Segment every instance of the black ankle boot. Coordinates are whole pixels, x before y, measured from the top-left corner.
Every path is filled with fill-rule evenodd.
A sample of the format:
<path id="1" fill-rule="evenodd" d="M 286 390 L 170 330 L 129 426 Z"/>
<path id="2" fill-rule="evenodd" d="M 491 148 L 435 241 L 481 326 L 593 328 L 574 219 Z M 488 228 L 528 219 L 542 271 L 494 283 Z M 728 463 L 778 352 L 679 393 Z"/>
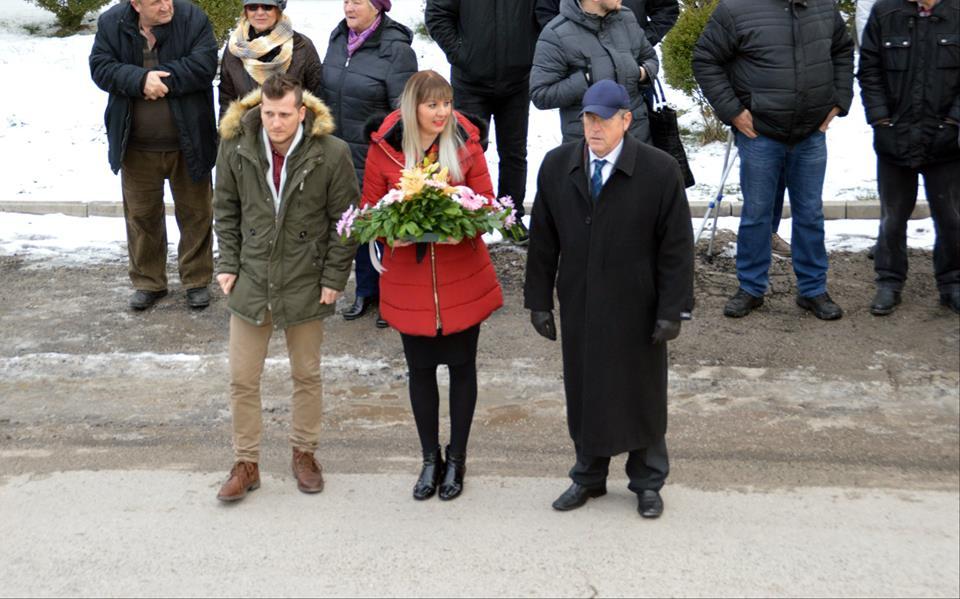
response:
<path id="1" fill-rule="evenodd" d="M 439 488 L 439 498 L 442 500 L 451 500 L 457 497 L 462 493 L 465 468 L 466 454 L 457 455 L 451 454 L 449 446 L 446 447 L 446 466 L 442 482 Z"/>
<path id="2" fill-rule="evenodd" d="M 413 497 L 417 500 L 424 500 L 428 499 L 434 495 L 443 472 L 443 468 L 444 464 L 439 446 L 438 446 L 435 452 L 424 454 L 422 469 L 413 491 Z"/>

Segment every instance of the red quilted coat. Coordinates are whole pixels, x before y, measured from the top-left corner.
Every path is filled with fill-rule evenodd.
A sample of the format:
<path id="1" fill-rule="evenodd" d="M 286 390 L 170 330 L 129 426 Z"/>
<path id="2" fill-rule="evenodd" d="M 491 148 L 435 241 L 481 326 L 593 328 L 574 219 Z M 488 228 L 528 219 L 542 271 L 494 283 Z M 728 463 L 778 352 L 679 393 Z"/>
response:
<path id="1" fill-rule="evenodd" d="M 380 278 L 380 315 L 393 327 L 402 333 L 421 336 L 436 336 L 438 330 L 447 335 L 465 330 L 483 321 L 503 304 L 502 293 L 485 244 L 479 236 L 454 245 L 429 243 L 423 259 L 418 263 L 416 257 L 416 245 L 396 248 L 386 247 L 382 261 L 385 271 Z M 361 206 L 373 205 L 398 182 L 405 162 L 402 151 L 402 123 L 398 109 L 386 117 L 370 135 L 371 142 L 366 161 Z M 451 183 L 468 186 L 481 195 L 492 198 L 494 193 L 480 142 L 479 128 L 461 114 L 455 112 L 462 137 L 467 140 L 460 152 L 460 163 L 464 173 L 464 180 Z"/>

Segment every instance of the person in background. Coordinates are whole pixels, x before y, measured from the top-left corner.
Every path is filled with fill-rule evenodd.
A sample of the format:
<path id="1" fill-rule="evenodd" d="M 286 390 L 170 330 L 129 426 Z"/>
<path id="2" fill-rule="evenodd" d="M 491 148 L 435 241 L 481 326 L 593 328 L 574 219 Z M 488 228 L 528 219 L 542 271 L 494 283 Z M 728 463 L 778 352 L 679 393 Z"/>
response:
<path id="1" fill-rule="evenodd" d="M 457 111 L 475 116 L 495 125 L 499 167 L 498 196 L 512 196 L 517 212 L 518 226 L 510 239 L 520 245 L 528 242 L 528 233 L 523 221 L 527 179 L 527 142 L 530 101 L 529 88 L 530 73 L 538 31 L 533 12 L 535 0 L 426 0 L 425 23 L 430 35 L 444 51 L 451 66 L 451 81 L 454 91 L 454 106 Z M 487 140 L 484 136 L 480 143 L 486 151 Z"/>
<path id="2" fill-rule="evenodd" d="M 377 115 L 384 115 L 396 108 L 405 83 L 417 70 L 417 57 L 411 46 L 413 34 L 407 27 L 391 19 L 387 14 L 391 7 L 391 0 L 344 0 L 343 7 L 345 17 L 332 32 L 324 60 L 323 99 L 332 112 L 335 124 L 335 134 L 349 144 L 358 181 L 362 182 L 369 139 L 365 126 L 368 120 Z M 347 321 L 361 318 L 370 307 L 377 304 L 379 296 L 379 275 L 372 265 L 368 245 L 364 244 L 357 248 L 355 259 L 356 289 L 354 303 L 341 314 Z M 374 324 L 380 328 L 387 328 L 387 322 L 378 314 Z"/>
<path id="3" fill-rule="evenodd" d="M 827 162 L 826 131 L 834 117 L 845 115 L 852 101 L 853 44 L 834 0 L 785 1 L 781 0 L 720 0 L 695 46 L 692 67 L 699 86 L 720 119 L 734 128 L 740 161 L 740 178 L 744 201 L 738 234 L 736 263 L 739 288 L 724 307 L 725 316 L 742 318 L 761 305 L 768 286 L 774 206 L 781 181 L 785 183 L 790 195 L 792 223 L 792 265 L 797 278 L 796 304 L 823 320 L 841 319 L 843 312 L 827 293 L 828 258 L 824 242 L 822 191 Z"/>
<path id="4" fill-rule="evenodd" d="M 933 256 L 934 271 L 941 304 L 960 314 L 960 0 L 877 0 L 864 32 L 858 77 L 867 121 L 874 128 L 874 146 L 877 156 L 877 176 L 881 210 L 880 233 L 875 251 L 876 293 L 870 307 L 871 313 L 878 316 L 890 314 L 901 301 L 901 292 L 907 277 L 908 261 L 906 239 L 907 223 L 916 204 L 919 176 L 923 177 L 926 195 L 936 234 Z"/>
<path id="5" fill-rule="evenodd" d="M 381 284 L 381 315 L 400 333 L 408 369 L 410 398 L 422 450 L 423 465 L 412 494 L 416 500 L 425 500 L 437 493 L 442 501 L 457 498 L 463 491 L 467 445 L 478 395 L 476 357 L 481 323 L 503 305 L 503 297 L 486 245 L 480 235 L 473 238 L 435 243 L 398 241 L 384 250 Z M 421 71 L 410 78 L 401 96 L 400 108 L 387 116 L 371 134 L 363 187 L 362 206 L 372 206 L 400 181 L 401 170 L 421 165 L 426 158 L 448 170 L 450 185 L 465 185 L 484 197 L 493 198 L 493 189 L 480 141 L 483 132 L 465 116 L 453 109 L 453 88 L 436 71 Z M 439 443 L 439 395 L 436 370 L 439 364 L 447 364 L 450 378 L 450 440 L 444 462 Z"/>
<path id="6" fill-rule="evenodd" d="M 319 97 L 321 89 L 322 65 L 312 41 L 301 33 L 294 31 L 290 18 L 284 12 L 288 0 L 244 0 L 242 12 L 238 24 L 230 36 L 221 62 L 219 91 L 219 111 L 221 119 L 231 103 L 257 88 L 271 75 L 286 73 L 301 81 L 304 89 Z"/>
<path id="7" fill-rule="evenodd" d="M 209 284 L 213 274 L 211 173 L 217 153 L 217 134 L 213 103 L 212 82 L 217 70 L 217 45 L 208 16 L 197 5 L 181 0 L 128 0 L 111 7 L 101 15 L 88 64 L 95 84 L 110 95 L 105 115 L 110 168 L 116 173 L 120 171 L 129 260 L 128 274 L 135 289 L 127 304 L 135 311 L 146 310 L 167 294 L 167 242 L 163 185 L 169 181 L 173 196 L 175 217 L 180 231 L 178 262 L 180 281 L 186 291 L 187 304 L 192 308 L 205 308 L 210 302 Z"/>
<path id="8" fill-rule="evenodd" d="M 659 62 L 655 51 L 639 26 L 632 11 L 620 11 L 620 0 L 561 0 L 559 16 L 551 21 L 541 34 L 537 43 L 530 81 L 532 102 L 539 109 L 559 108 L 563 143 L 583 139 L 583 127 L 580 118 L 582 96 L 592 83 L 605 79 L 614 80 L 626 88 L 631 100 L 631 134 L 641 141 L 649 143 L 651 138 L 643 89 L 657 74 Z"/>

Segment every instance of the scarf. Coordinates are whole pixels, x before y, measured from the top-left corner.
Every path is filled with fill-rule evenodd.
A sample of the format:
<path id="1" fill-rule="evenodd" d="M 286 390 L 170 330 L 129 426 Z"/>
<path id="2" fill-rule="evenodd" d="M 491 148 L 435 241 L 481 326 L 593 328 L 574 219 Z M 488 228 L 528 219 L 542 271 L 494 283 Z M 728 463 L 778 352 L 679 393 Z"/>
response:
<path id="1" fill-rule="evenodd" d="M 350 58 L 365 42 L 374 33 L 381 23 L 382 19 L 382 15 L 378 15 L 377 17 L 370 27 L 359 33 L 349 30 L 347 52 Z"/>
<path id="2" fill-rule="evenodd" d="M 245 69 L 248 73 L 257 83 L 262 85 L 265 80 L 275 73 L 283 73 L 287 71 L 292 60 L 293 48 L 293 31 L 291 21 L 287 15 L 282 15 L 274 29 L 268 34 L 248 41 L 247 36 L 250 26 L 245 16 L 241 17 L 240 21 L 230 37 L 228 47 L 230 53 L 243 61 Z M 278 48 L 280 52 L 271 60 L 267 62 L 262 62 L 259 58 Z"/>

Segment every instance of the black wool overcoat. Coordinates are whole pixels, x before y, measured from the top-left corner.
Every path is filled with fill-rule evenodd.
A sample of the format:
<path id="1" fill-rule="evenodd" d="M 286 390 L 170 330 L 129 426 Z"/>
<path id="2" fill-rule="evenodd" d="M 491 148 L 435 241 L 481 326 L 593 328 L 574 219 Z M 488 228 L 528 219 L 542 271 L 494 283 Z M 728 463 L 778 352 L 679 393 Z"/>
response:
<path id="1" fill-rule="evenodd" d="M 524 292 L 525 307 L 531 310 L 552 310 L 555 286 L 560 306 L 564 380 L 570 436 L 583 454 L 606 457 L 649 446 L 665 434 L 667 423 L 667 345 L 650 342 L 656 319 L 678 321 L 693 308 L 693 234 L 682 174 L 674 158 L 627 135 L 618 162 L 595 204 L 590 195 L 584 142 L 569 142 L 549 152 L 541 165 L 532 216 Z"/>

